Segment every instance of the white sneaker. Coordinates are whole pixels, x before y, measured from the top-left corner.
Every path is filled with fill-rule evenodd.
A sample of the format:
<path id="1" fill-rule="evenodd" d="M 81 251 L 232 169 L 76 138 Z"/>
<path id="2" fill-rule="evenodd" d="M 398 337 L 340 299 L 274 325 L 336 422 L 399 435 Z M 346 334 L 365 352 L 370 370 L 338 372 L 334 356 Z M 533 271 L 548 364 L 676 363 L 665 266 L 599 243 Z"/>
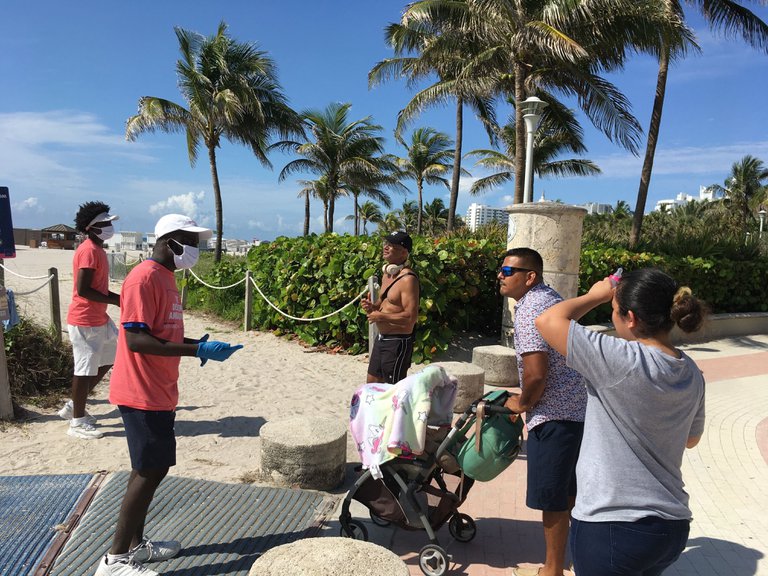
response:
<path id="1" fill-rule="evenodd" d="M 71 421 L 67 434 L 73 437 L 84 439 L 99 439 L 103 437 L 103 433 L 99 431 L 97 427 L 90 423 L 86 422 L 79 424 L 75 424 Z"/>
<path id="2" fill-rule="evenodd" d="M 144 538 L 141 544 L 140 544 L 130 551 L 131 558 L 138 562 L 152 562 L 166 560 L 175 557 L 181 549 L 181 544 L 177 541 L 154 541 Z"/>
<path id="3" fill-rule="evenodd" d="M 73 417 L 73 404 L 72 400 L 68 400 L 65 404 L 63 408 L 58 411 L 59 417 L 65 420 L 71 420 Z M 85 411 L 85 416 L 90 424 L 95 424 L 96 418 Z"/>
<path id="4" fill-rule="evenodd" d="M 107 564 L 106 554 L 102 559 L 96 571 L 95 576 L 160 576 L 160 574 L 146 567 L 132 559 L 122 561 L 118 561 L 112 564 Z"/>

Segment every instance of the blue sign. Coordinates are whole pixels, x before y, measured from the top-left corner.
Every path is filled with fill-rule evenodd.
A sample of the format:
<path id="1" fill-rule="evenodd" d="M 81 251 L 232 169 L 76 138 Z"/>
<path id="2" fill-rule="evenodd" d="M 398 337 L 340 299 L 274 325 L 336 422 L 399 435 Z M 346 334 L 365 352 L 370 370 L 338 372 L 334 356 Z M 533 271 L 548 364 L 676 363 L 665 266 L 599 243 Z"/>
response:
<path id="1" fill-rule="evenodd" d="M 0 259 L 13 258 L 16 256 L 11 210 L 8 187 L 0 187 Z"/>

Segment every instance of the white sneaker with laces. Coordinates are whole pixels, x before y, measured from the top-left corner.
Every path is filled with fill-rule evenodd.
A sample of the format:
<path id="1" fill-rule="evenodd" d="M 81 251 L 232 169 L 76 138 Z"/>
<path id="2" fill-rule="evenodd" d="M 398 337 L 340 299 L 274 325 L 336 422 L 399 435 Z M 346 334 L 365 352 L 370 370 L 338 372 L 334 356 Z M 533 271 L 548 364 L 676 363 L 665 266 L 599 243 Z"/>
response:
<path id="1" fill-rule="evenodd" d="M 118 561 L 112 564 L 107 564 L 106 554 L 102 559 L 96 571 L 95 576 L 160 576 L 159 573 L 145 567 L 140 563 L 132 559 Z"/>
<path id="2" fill-rule="evenodd" d="M 90 423 L 84 422 L 80 424 L 76 424 L 71 421 L 67 434 L 73 437 L 84 439 L 99 439 L 103 437 L 103 433 L 99 431 L 97 427 Z"/>
<path id="3" fill-rule="evenodd" d="M 65 420 L 71 420 L 73 417 L 73 405 L 72 400 L 68 400 L 65 404 L 63 408 L 58 411 L 59 417 Z M 85 416 L 90 424 L 95 424 L 96 418 L 85 411 Z"/>
<path id="4" fill-rule="evenodd" d="M 167 560 L 176 556 L 182 548 L 178 541 L 154 541 L 144 538 L 141 544 L 140 544 L 130 551 L 131 558 L 138 562 L 151 562 Z"/>

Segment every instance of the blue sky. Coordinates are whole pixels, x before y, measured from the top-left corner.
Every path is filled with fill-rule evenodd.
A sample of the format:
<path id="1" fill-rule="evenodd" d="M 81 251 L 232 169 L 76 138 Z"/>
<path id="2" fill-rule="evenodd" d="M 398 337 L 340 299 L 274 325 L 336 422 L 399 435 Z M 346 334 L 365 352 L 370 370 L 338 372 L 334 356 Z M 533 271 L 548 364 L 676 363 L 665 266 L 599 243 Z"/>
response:
<path id="1" fill-rule="evenodd" d="M 414 93 L 400 80 L 368 90 L 367 73 L 376 62 L 391 55 L 383 40 L 383 27 L 397 20 L 406 2 L 391 0 L 347 0 L 259 2 L 236 0 L 213 2 L 188 1 L 78 2 L 4 0 L 0 12 L 0 184 L 10 188 L 14 226 L 36 228 L 71 222 L 80 203 L 90 200 L 105 200 L 120 217 L 117 230 L 150 231 L 161 214 L 185 212 L 209 227 L 214 225 L 210 172 L 205 156 L 191 169 L 182 134 L 143 135 L 137 142 L 125 142 L 124 125 L 142 95 L 156 96 L 182 102 L 176 83 L 175 66 L 179 54 L 174 25 L 209 35 L 223 19 L 236 40 L 256 43 L 276 61 L 284 91 L 295 110 L 320 109 L 335 101 L 352 103 L 351 118 L 368 116 L 384 127 L 389 153 L 404 154 L 391 135 L 397 114 Z M 671 71 L 648 207 L 682 192 L 697 194 L 700 185 L 723 182 L 732 163 L 749 153 L 768 162 L 768 57 L 740 43 L 712 36 L 699 18 L 690 17 L 704 53 L 676 64 Z M 279 171 L 292 157 L 276 153 L 270 157 L 275 169 L 264 168 L 245 148 L 225 143 L 218 153 L 226 238 L 265 239 L 302 233 L 303 205 L 296 180 L 312 178 L 309 174 L 277 183 Z M 584 119 L 588 154 L 604 171 L 600 177 L 538 180 L 535 193 L 574 204 L 625 200 L 634 208 L 642 160 L 613 145 Z M 647 128 L 656 80 L 656 65 L 650 58 L 636 57 L 624 72 L 611 78 L 630 99 L 636 116 Z M 467 194 L 471 179 L 464 178 L 458 206 L 462 215 L 472 201 L 498 206 L 510 204 L 511 185 L 475 198 Z M 430 125 L 453 136 L 455 111 L 450 106 L 424 114 L 413 126 Z M 488 147 L 487 137 L 470 113 L 466 114 L 464 151 Z M 337 206 L 336 231 L 350 231 L 351 203 L 342 199 Z M 322 231 L 322 205 L 313 202 L 313 231 Z M 427 188 L 424 200 L 448 196 L 445 188 Z M 467 159 L 463 165 L 476 177 L 485 175 Z M 768 21 L 768 7 L 753 5 L 752 10 Z M 394 195 L 393 204 L 398 207 L 405 198 Z M 501 108 L 498 116 L 505 119 L 510 110 Z"/>

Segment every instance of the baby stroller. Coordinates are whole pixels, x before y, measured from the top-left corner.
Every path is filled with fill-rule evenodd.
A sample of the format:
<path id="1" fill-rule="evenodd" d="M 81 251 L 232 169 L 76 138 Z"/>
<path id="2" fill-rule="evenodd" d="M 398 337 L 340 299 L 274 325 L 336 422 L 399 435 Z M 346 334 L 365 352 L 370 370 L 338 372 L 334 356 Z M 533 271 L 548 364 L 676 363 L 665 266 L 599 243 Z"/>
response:
<path id="1" fill-rule="evenodd" d="M 367 541 L 368 533 L 364 523 L 351 517 L 350 506 L 354 499 L 368 508 L 371 520 L 379 526 L 393 525 L 410 530 L 425 530 L 430 542 L 420 550 L 419 563 L 422 572 L 428 576 L 443 576 L 447 570 L 450 557 L 438 541 L 436 533 L 447 521 L 449 532 L 454 539 L 463 542 L 470 542 L 476 535 L 476 524 L 470 516 L 459 511 L 475 481 L 461 470 L 457 456 L 463 444 L 474 441 L 466 437 L 478 424 L 478 418 L 490 418 L 495 414 L 511 414 L 504 404 L 508 396 L 505 390 L 490 393 L 474 402 L 453 424 L 428 427 L 422 454 L 396 457 L 381 464 L 377 470 L 370 468 L 364 471 L 344 499 L 340 516 L 341 535 Z M 517 457 L 522 439 L 522 421 L 516 430 L 520 435 L 510 440 L 511 449 L 506 455 L 507 465 Z"/>

